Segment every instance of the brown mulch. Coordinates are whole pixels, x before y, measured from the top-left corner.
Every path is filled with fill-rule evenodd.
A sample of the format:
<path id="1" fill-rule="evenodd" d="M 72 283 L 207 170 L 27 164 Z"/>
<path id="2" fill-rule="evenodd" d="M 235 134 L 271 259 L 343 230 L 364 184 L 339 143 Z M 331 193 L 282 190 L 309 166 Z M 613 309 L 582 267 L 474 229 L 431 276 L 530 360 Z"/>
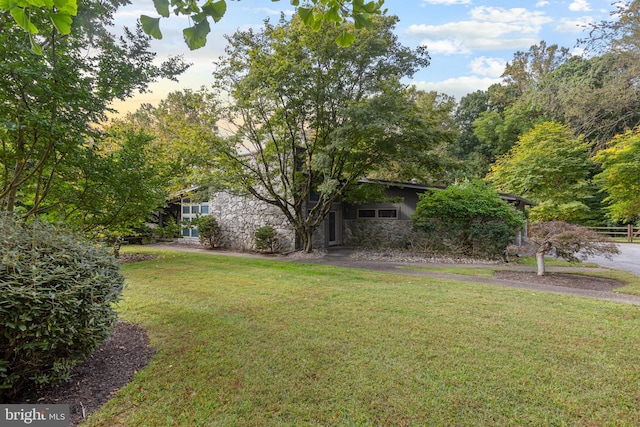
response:
<path id="1" fill-rule="evenodd" d="M 597 277 L 577 274 L 559 273 L 547 273 L 542 276 L 538 276 L 536 272 L 522 271 L 497 271 L 495 274 L 496 278 L 501 279 L 530 283 L 592 290 L 605 291 L 610 291 L 623 286 L 626 285 L 618 280 Z"/>
<path id="2" fill-rule="evenodd" d="M 115 327 L 110 337 L 90 356 L 83 362 L 72 369 L 70 381 L 40 390 L 30 390 L 24 393 L 14 403 L 55 404 L 68 404 L 70 408 L 70 426 L 74 427 L 79 424 L 93 412 L 97 410 L 111 398 L 115 392 L 132 380 L 135 373 L 147 365 L 155 351 L 150 347 L 146 332 L 139 326 L 125 322 L 120 322 Z M 157 256 L 146 254 L 121 254 L 118 260 L 122 263 L 138 262 L 152 259 Z"/>
<path id="3" fill-rule="evenodd" d="M 122 264 L 151 260 L 157 258 L 157 255 L 150 254 L 132 253 L 121 253 L 118 258 L 118 261 Z"/>
<path id="4" fill-rule="evenodd" d="M 110 399 L 116 391 L 132 380 L 135 373 L 145 367 L 154 353 L 153 349 L 149 345 L 146 333 L 142 328 L 136 325 L 124 322 L 120 322 L 116 325 L 112 334 L 97 350 L 82 363 L 73 368 L 70 381 L 41 390 L 34 390 L 24 393 L 15 403 L 54 404 L 68 404 L 70 408 L 71 426 L 76 426 Z"/>

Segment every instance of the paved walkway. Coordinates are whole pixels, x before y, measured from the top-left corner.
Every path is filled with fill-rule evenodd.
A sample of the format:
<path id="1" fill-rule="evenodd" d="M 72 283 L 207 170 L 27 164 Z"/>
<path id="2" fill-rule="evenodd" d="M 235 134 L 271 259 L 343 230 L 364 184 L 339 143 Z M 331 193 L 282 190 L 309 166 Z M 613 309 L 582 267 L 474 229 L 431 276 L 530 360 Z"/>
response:
<path id="1" fill-rule="evenodd" d="M 323 257 L 267 256 L 251 253 L 243 253 L 223 251 L 214 251 L 198 246 L 177 245 L 169 243 L 148 245 L 148 247 L 204 253 L 223 256 L 235 256 L 261 258 L 267 257 L 274 260 L 286 262 L 296 262 L 352 268 L 396 274 L 430 277 L 476 283 L 483 283 L 514 288 L 571 295 L 629 304 L 640 306 L 640 296 L 606 291 L 589 290 L 566 287 L 492 278 L 477 277 L 455 274 L 433 272 L 424 270 L 403 268 L 402 267 L 426 268 L 445 267 L 486 268 L 502 268 L 508 270 L 536 271 L 534 267 L 505 264 L 454 264 L 419 262 L 406 262 L 377 260 L 373 261 L 353 259 L 349 256 L 351 251 L 345 248 L 333 248 Z M 556 267 L 548 267 L 547 272 L 576 272 L 581 270 L 594 271 L 594 268 Z"/>

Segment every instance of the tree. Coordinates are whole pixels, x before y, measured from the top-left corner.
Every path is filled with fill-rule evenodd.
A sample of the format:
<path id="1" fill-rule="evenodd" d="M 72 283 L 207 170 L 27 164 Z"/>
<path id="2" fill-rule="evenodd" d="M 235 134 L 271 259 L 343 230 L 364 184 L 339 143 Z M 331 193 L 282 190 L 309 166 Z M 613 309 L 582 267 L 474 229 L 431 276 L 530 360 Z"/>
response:
<path id="1" fill-rule="evenodd" d="M 604 201 L 609 203 L 606 208 L 608 217 L 615 221 L 631 223 L 640 220 L 640 197 L 638 193 L 640 186 L 640 127 L 617 136 L 608 144 L 608 148 L 601 150 L 594 156 L 594 160 L 601 165 L 602 171 L 594 177 L 594 181 L 602 186 L 602 190 L 608 194 Z"/>
<path id="2" fill-rule="evenodd" d="M 458 134 L 453 117 L 453 111 L 455 107 L 455 100 L 450 96 L 433 92 L 414 91 L 409 93 L 409 101 L 415 103 L 415 124 L 414 129 L 419 133 L 415 135 L 415 143 L 400 145 L 398 155 L 390 162 L 381 164 L 369 177 L 373 178 L 390 180 L 405 181 L 416 179 L 422 182 L 445 184 L 452 181 L 455 176 L 455 172 L 458 167 L 456 160 L 451 152 L 452 145 Z"/>
<path id="3" fill-rule="evenodd" d="M 106 158 L 95 155 L 104 133 L 95 125 L 106 119 L 105 114 L 113 100 L 127 98 L 137 91 L 145 91 L 149 83 L 163 77 L 173 78 L 187 67 L 179 60 L 172 59 L 160 65 L 153 64 L 154 54 L 149 51 L 149 38 L 139 29 L 135 32 L 127 30 L 120 39 L 107 32 L 120 1 L 115 1 L 83 3 L 78 11 L 73 32 L 63 37 L 56 30 L 39 32 L 37 36 L 43 47 L 41 56 L 35 55 L 21 45 L 25 42 L 23 30 L 4 15 L 0 16 L 2 27 L 0 34 L 0 71 L 4 77 L 0 82 L 0 165 L 0 210 L 19 213 L 24 219 L 57 210 L 59 214 L 66 210 L 67 196 L 78 190 L 75 183 L 82 171 L 91 171 L 97 162 Z"/>
<path id="4" fill-rule="evenodd" d="M 532 89 L 547 75 L 567 61 L 570 57 L 570 53 L 568 48 L 560 47 L 555 44 L 548 46 L 544 40 L 535 45 L 531 46 L 528 52 L 519 51 L 515 53 L 511 62 L 506 65 L 505 70 L 502 75 L 504 79 L 505 85 L 516 89 L 516 93 L 520 96 Z"/>
<path id="5" fill-rule="evenodd" d="M 609 257 L 619 253 L 617 245 L 607 238 L 600 235 L 589 228 L 561 221 L 551 221 L 534 223 L 530 226 L 530 239 L 535 245 L 537 265 L 537 273 L 540 277 L 545 274 L 545 255 L 554 252 L 556 256 L 568 261 L 578 261 L 593 255 L 604 255 Z"/>
<path id="6" fill-rule="evenodd" d="M 594 153 L 605 147 L 607 142 L 616 135 L 634 127 L 640 122 L 640 100 L 636 88 L 637 75 L 640 71 L 640 59 L 625 52 L 610 52 L 591 58 L 573 57 L 563 65 L 548 75 L 537 85 L 536 90 L 528 93 L 524 96 L 535 109 L 546 112 L 547 116 L 568 124 L 575 135 L 583 135 L 584 139 L 590 142 Z"/>
<path id="7" fill-rule="evenodd" d="M 578 220 L 589 210 L 584 202 L 592 193 L 588 182 L 591 166 L 587 144 L 581 138 L 575 139 L 567 126 L 552 122 L 546 122 L 535 126 L 532 130 L 521 136 L 510 151 L 496 160 L 486 178 L 501 191 L 517 194 L 539 204 L 531 210 L 531 219 L 538 221 L 555 219 Z"/>
<path id="8" fill-rule="evenodd" d="M 277 27 L 267 22 L 259 33 L 240 31 L 228 38 L 227 56 L 219 61 L 215 72 L 216 84 L 223 94 L 226 89 L 233 100 L 226 118 L 237 130 L 224 153 L 224 178 L 260 200 L 279 208 L 296 231 L 301 249 L 312 251 L 312 236 L 331 208 L 332 203 L 340 199 L 365 174 L 395 154 L 402 145 L 416 142 L 418 134 L 415 105 L 409 97 L 409 92 L 400 80 L 428 64 L 428 55 L 422 50 L 413 51 L 400 45 L 392 31 L 397 21 L 396 17 L 379 17 L 370 31 L 354 30 L 358 36 L 350 49 L 342 49 L 333 42 L 340 30 L 327 24 L 319 31 L 313 31 L 296 17 L 289 22 L 281 21 Z"/>
<path id="9" fill-rule="evenodd" d="M 325 23 L 339 24 L 352 19 L 356 30 L 363 28 L 372 29 L 372 15 L 377 15 L 383 13 L 382 7 L 385 0 L 374 0 L 366 3 L 362 0 L 310 0 L 306 2 L 307 6 L 300 6 L 300 0 L 291 0 L 291 4 L 297 7 L 298 15 L 304 23 L 315 30 L 319 30 Z M 191 50 L 205 46 L 207 34 L 210 32 L 209 17 L 216 23 L 223 17 L 226 11 L 226 0 L 221 0 L 214 2 L 210 0 L 199 6 L 197 0 L 158 0 L 153 2 L 160 17 L 169 18 L 171 6 L 176 15 L 185 15 L 195 24 L 183 31 L 184 39 Z M 159 23 L 160 18 L 153 18 L 143 15 L 140 19 L 144 29 L 150 35 L 158 39 L 162 38 Z M 351 45 L 355 39 L 354 33 L 344 27 L 335 38 L 336 43 L 344 48 Z M 351 9 L 347 6 L 351 3 Z M 280 0 L 271 0 L 276 2 Z"/>
<path id="10" fill-rule="evenodd" d="M 214 148 L 221 143 L 217 123 L 220 118 L 220 108 L 214 95 L 207 89 L 203 87 L 196 91 L 188 89 L 171 93 L 156 106 L 146 104 L 133 113 L 118 121 L 137 130 L 146 132 L 154 136 L 151 146 L 157 151 L 168 171 L 165 184 L 166 192 L 171 193 L 196 185 L 209 187 L 214 186 L 209 171 L 216 167 Z"/>
<path id="11" fill-rule="evenodd" d="M 1 0 L 0 5 L 0 12 L 8 12 L 16 23 L 28 34 L 33 52 L 41 53 L 41 49 L 35 37 L 41 30 L 54 28 L 62 34 L 70 34 L 72 21 L 78 10 L 77 0 L 52 0 L 47 2 L 39 0 Z M 325 22 L 340 24 L 352 19 L 356 29 L 365 28 L 371 29 L 372 24 L 372 16 L 381 14 L 385 12 L 382 8 L 385 0 L 373 0 L 366 3 L 362 0 L 309 0 L 305 6 L 299 6 L 300 0 L 291 0 L 291 5 L 298 7 L 298 13 L 305 24 L 317 30 Z M 159 15 L 164 18 L 169 18 L 172 9 L 176 16 L 186 16 L 193 25 L 183 30 L 183 35 L 186 43 L 191 50 L 203 47 L 210 29 L 209 19 L 217 23 L 226 13 L 227 6 L 225 0 L 212 1 L 208 0 L 202 4 L 195 0 L 155 0 L 154 5 Z M 142 14 L 140 21 L 145 33 L 157 39 L 163 39 L 160 27 L 160 17 L 154 18 Z M 335 39 L 340 46 L 346 47 L 353 43 L 354 34 L 344 29 Z M 122 4 L 128 4 L 128 0 L 122 0 Z"/>

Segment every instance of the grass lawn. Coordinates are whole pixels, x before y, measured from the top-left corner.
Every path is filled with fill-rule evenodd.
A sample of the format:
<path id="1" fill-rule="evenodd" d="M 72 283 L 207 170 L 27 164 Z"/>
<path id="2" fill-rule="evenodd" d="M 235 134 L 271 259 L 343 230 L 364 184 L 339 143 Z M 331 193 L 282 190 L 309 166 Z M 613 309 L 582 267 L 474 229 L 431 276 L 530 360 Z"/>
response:
<path id="1" fill-rule="evenodd" d="M 640 311 L 639 307 L 574 297 L 444 280 L 257 259 L 174 252 L 158 252 L 160 259 L 123 266 L 128 285 L 119 310 L 123 319 L 144 326 L 157 353 L 151 364 L 87 421 L 86 426 L 305 426 L 502 425 L 633 426 L 640 425 Z"/>

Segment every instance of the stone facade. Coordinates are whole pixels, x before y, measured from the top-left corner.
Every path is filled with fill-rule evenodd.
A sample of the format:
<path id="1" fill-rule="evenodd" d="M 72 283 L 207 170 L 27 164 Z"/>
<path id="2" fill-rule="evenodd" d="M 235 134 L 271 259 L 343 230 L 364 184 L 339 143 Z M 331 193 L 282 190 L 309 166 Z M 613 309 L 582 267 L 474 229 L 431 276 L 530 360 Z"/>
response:
<path id="1" fill-rule="evenodd" d="M 255 249 L 255 231 L 262 226 L 271 226 L 275 229 L 278 243 L 277 251 L 285 252 L 293 250 L 295 245 L 295 232 L 280 210 L 276 207 L 255 199 L 251 196 L 239 196 L 224 192 L 218 192 L 213 195 L 209 201 L 209 214 L 215 218 L 221 228 L 223 247 L 232 249 L 249 251 Z M 190 243 L 198 243 L 198 238 L 188 237 L 183 240 Z"/>
<path id="2" fill-rule="evenodd" d="M 344 244 L 351 247 L 378 248 L 402 248 L 406 247 L 408 240 L 408 236 L 412 228 L 412 224 L 410 220 L 399 220 L 395 219 L 391 220 L 375 219 L 353 219 L 344 221 Z"/>

